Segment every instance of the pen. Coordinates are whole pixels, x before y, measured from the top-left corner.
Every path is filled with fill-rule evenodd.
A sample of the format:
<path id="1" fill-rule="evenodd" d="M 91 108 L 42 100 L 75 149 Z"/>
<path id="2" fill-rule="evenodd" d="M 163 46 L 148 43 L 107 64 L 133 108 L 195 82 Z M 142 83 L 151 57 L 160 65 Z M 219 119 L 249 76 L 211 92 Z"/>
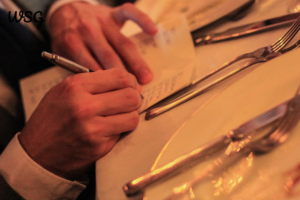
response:
<path id="1" fill-rule="evenodd" d="M 93 71 L 76 63 L 69 60 L 60 56 L 43 51 L 41 55 L 42 57 L 46 59 L 52 63 L 61 67 L 65 69 L 74 73 L 86 73 L 93 72 Z"/>
<path id="2" fill-rule="evenodd" d="M 86 73 L 93 72 L 93 71 L 76 63 L 69 60 L 60 56 L 43 51 L 41 55 L 42 57 L 46 59 L 52 63 L 65 69 L 74 73 Z M 142 100 L 145 98 L 141 95 Z"/>

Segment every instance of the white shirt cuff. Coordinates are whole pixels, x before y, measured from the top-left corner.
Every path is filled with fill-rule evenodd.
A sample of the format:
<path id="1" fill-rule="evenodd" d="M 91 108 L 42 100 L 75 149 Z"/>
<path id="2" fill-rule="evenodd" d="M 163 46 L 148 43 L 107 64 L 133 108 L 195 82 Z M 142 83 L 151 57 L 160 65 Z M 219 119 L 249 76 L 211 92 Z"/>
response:
<path id="1" fill-rule="evenodd" d="M 4 151 L 0 156 L 0 172 L 6 181 L 16 192 L 20 194 L 23 198 L 33 200 L 56 200 L 61 199 L 72 200 L 76 199 L 79 194 L 84 190 L 86 186 L 76 181 L 70 181 L 60 177 L 46 170 L 39 165 L 30 158 L 24 150 L 20 144 L 18 138 L 19 132 L 11 141 L 8 145 Z"/>
<path id="2" fill-rule="evenodd" d="M 49 24 L 50 19 L 54 12 L 60 8 L 62 6 L 69 3 L 79 1 L 85 2 L 89 3 L 93 5 L 97 5 L 100 3 L 95 0 L 57 0 L 56 2 L 52 4 L 47 14 L 46 19 L 46 27 L 48 30 Z"/>

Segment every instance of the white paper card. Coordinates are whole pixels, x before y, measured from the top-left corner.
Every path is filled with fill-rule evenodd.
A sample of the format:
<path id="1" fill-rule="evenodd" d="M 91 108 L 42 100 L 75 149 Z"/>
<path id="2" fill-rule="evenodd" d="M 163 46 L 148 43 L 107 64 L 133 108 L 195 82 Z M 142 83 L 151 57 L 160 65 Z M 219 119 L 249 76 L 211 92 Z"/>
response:
<path id="1" fill-rule="evenodd" d="M 144 59 L 151 68 L 154 73 L 154 80 L 143 87 L 142 94 L 145 98 L 139 111 L 143 111 L 154 104 L 186 86 L 190 84 L 195 64 L 195 51 L 188 25 L 184 17 L 177 18 L 166 21 L 158 26 L 159 32 L 155 37 L 151 37 L 143 33 L 131 37 L 132 41 L 136 44 L 139 51 Z"/>

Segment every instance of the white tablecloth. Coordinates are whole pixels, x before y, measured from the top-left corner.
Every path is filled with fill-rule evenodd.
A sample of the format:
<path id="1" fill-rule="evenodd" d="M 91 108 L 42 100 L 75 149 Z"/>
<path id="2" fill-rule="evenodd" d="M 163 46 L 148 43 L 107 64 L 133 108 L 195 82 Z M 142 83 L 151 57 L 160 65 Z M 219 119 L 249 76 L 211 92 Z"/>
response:
<path id="1" fill-rule="evenodd" d="M 144 121 L 145 114 L 140 115 L 140 123 L 137 129 L 120 140 L 112 150 L 104 157 L 97 162 L 96 169 L 97 199 L 106 200 L 124 200 L 128 199 L 122 189 L 122 186 L 129 181 L 148 172 L 154 163 L 159 153 L 172 136 L 190 117 L 196 110 L 207 103 L 212 98 L 247 73 L 247 70 L 219 86 L 160 116 L 150 121 Z M 200 77 L 220 66 L 225 62 L 243 53 L 249 52 L 261 47 L 271 44 L 275 41 L 286 31 L 287 27 L 234 40 L 203 46 L 196 47 L 196 64 L 195 79 Z M 287 0 L 258 0 L 247 16 L 239 21 L 233 22 L 229 22 L 221 26 L 216 30 L 224 30 L 231 27 L 273 17 L 287 14 L 287 4 L 291 1 Z M 141 8 L 144 4 L 140 3 Z M 290 43 L 292 44 L 297 38 Z"/>

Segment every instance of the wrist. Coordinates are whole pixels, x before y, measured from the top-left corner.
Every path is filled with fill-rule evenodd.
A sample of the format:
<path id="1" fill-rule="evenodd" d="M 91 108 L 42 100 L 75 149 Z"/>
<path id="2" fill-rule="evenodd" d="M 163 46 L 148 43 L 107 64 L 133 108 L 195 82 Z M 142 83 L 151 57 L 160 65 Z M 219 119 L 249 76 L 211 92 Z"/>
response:
<path id="1" fill-rule="evenodd" d="M 64 32 L 68 29 L 71 29 L 73 23 L 75 23 L 77 18 L 78 18 L 78 12 L 76 8 L 76 4 L 80 4 L 84 3 L 85 4 L 84 2 L 77 2 L 70 4 L 66 4 L 57 9 L 52 15 L 51 18 L 49 18 L 47 27 L 49 32 L 49 34 L 51 37 L 52 38 Z"/>
<path id="2" fill-rule="evenodd" d="M 46 19 L 46 29 L 48 29 L 49 31 L 50 21 L 54 13 L 59 9 L 64 6 L 68 4 L 72 4 L 78 2 L 87 3 L 93 5 L 98 5 L 99 3 L 95 0 L 59 0 L 54 3 L 53 3 L 48 12 Z"/>
<path id="3" fill-rule="evenodd" d="M 85 165 L 79 161 L 72 161 L 72 159 L 66 156 L 63 156 L 62 153 L 66 149 L 60 148 L 63 144 L 59 145 L 57 141 L 49 144 L 49 143 L 45 141 L 41 141 L 40 139 L 35 139 L 34 135 L 31 129 L 26 126 L 18 136 L 17 135 L 19 143 L 21 147 L 30 159 L 31 159 L 40 166 L 51 173 L 59 177 L 72 181 L 80 181 L 84 182 L 88 180 L 87 175 L 88 170 L 90 165 Z M 56 145 L 52 143 L 58 144 Z"/>

